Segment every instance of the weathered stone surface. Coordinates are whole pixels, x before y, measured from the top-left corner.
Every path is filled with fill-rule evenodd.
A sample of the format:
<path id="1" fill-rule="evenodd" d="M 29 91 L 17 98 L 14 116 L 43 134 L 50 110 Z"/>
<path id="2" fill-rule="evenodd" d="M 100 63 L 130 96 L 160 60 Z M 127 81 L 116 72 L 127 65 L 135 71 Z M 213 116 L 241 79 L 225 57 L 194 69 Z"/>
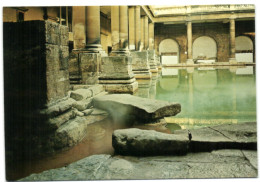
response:
<path id="1" fill-rule="evenodd" d="M 58 115 L 63 113 L 68 110 L 71 109 L 71 108 L 76 101 L 73 99 L 69 98 L 65 100 L 57 103 L 51 106 L 46 109 L 40 111 L 40 113 L 48 116 L 49 117 L 54 117 Z"/>
<path id="2" fill-rule="evenodd" d="M 130 56 L 110 56 L 108 57 L 102 57 L 101 66 L 101 73 L 99 79 L 100 80 L 121 80 L 125 79 L 126 80 L 130 79 L 134 77 L 134 75 L 132 71 L 132 65 L 131 67 L 132 60 Z"/>
<path id="3" fill-rule="evenodd" d="M 78 101 L 92 97 L 92 91 L 88 89 L 77 89 L 79 90 L 71 91 L 70 97 L 77 101 Z"/>
<path id="4" fill-rule="evenodd" d="M 187 137 L 170 134 L 167 134 L 150 130 L 142 130 L 135 128 L 127 129 L 115 130 L 112 137 L 112 144 L 117 154 L 132 155 L 137 155 L 142 156 L 149 155 L 176 154 L 185 154 L 188 150 L 188 145 L 189 141 Z"/>
<path id="5" fill-rule="evenodd" d="M 79 53 L 79 62 L 81 74 L 82 79 L 82 83 L 85 84 L 89 84 L 93 85 L 97 83 L 98 83 L 98 78 L 100 70 L 101 54 L 99 53 Z"/>
<path id="6" fill-rule="evenodd" d="M 131 52 L 132 60 L 132 69 L 134 73 L 136 79 L 150 79 L 151 77 L 151 72 L 149 70 L 150 68 L 148 60 L 148 53 L 145 51 L 140 52 L 138 51 L 133 51 L 135 52 Z"/>
<path id="7" fill-rule="evenodd" d="M 88 98 L 88 99 L 81 100 L 76 102 L 74 102 L 73 107 L 80 111 L 86 110 L 87 109 L 91 106 L 92 102 L 92 98 Z"/>
<path id="8" fill-rule="evenodd" d="M 137 120 L 140 122 L 153 122 L 158 119 L 162 118 L 166 116 L 173 116 L 177 114 L 181 111 L 181 105 L 177 103 L 172 103 L 164 101 L 155 100 L 133 96 L 128 94 L 113 94 L 109 95 L 106 95 L 93 98 L 93 105 L 97 108 L 99 108 L 107 111 L 111 114 L 114 119 L 125 120 L 132 119 Z"/>
<path id="9" fill-rule="evenodd" d="M 211 152 L 191 153 L 184 156 L 167 156 L 145 157 L 132 157 L 128 156 L 124 157 L 120 156 L 100 155 L 93 155 L 61 168 L 48 170 L 39 174 L 33 174 L 20 180 L 24 181 L 31 180 L 37 181 L 49 180 L 114 180 L 122 179 L 126 180 L 128 179 L 132 180 L 143 179 L 179 179 L 202 178 L 253 178 L 257 177 L 257 171 L 244 156 L 240 150 L 220 150 Z M 257 152 L 255 151 L 249 151 L 256 156 Z"/>
<path id="10" fill-rule="evenodd" d="M 63 148 L 70 147 L 74 145 L 80 141 L 85 137 L 86 133 L 87 124 L 87 120 L 83 117 L 76 117 L 76 118 L 69 121 L 65 123 L 58 128 L 53 139 L 56 147 L 59 148 Z"/>
<path id="11" fill-rule="evenodd" d="M 118 83 L 112 84 L 104 84 L 104 81 L 102 84 L 107 92 L 112 93 L 135 93 L 137 91 L 138 87 L 138 83 L 139 82 L 135 81 L 131 83 L 119 83 L 123 81 L 122 80 L 112 80 Z"/>
<path id="12" fill-rule="evenodd" d="M 50 119 L 48 122 L 51 128 L 56 129 L 57 129 L 64 123 L 76 117 L 76 115 L 74 111 L 72 110 L 69 111 L 56 117 Z"/>
<path id="13" fill-rule="evenodd" d="M 77 110 L 74 111 L 77 116 L 83 117 L 84 115 L 84 113 Z"/>
<path id="14" fill-rule="evenodd" d="M 93 111 L 93 109 L 87 109 L 81 112 L 85 114 L 83 115 L 86 116 L 90 115 Z"/>
<path id="15" fill-rule="evenodd" d="M 206 127 L 198 129 L 191 129 L 190 131 L 192 134 L 192 139 L 190 145 L 190 149 L 193 151 L 207 151 L 224 148 L 241 149 L 252 149 L 256 150 L 257 146 L 256 123 L 254 122 L 245 122 L 247 123 L 231 124 L 227 124 L 216 126 Z M 187 136 L 187 130 L 176 130 L 175 133 L 177 135 Z"/>
<path id="16" fill-rule="evenodd" d="M 92 86 L 89 88 L 92 92 L 92 96 L 94 96 L 104 91 L 104 87 L 101 85 L 95 85 L 93 86 Z"/>
<path id="17" fill-rule="evenodd" d="M 95 115 L 107 115 L 109 114 L 105 111 L 100 109 L 93 108 L 93 112 L 90 114 Z"/>

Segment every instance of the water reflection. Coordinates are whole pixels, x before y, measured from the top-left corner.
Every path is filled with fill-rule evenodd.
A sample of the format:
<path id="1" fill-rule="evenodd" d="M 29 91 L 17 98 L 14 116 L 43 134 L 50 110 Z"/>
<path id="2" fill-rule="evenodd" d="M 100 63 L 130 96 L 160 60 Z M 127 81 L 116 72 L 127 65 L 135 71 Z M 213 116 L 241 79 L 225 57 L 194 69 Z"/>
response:
<path id="1" fill-rule="evenodd" d="M 168 122 L 180 125 L 182 129 L 188 128 L 192 128 L 227 123 L 233 123 L 251 121 L 256 121 L 256 97 L 255 74 L 255 70 L 253 66 L 248 66 L 246 67 L 234 67 L 218 69 L 206 67 L 204 68 L 195 68 L 193 72 L 187 69 L 174 69 L 172 70 L 173 75 L 168 74 L 172 71 L 167 70 L 165 74 L 163 69 L 162 71 L 162 75 L 159 79 L 157 84 L 156 99 L 182 103 L 182 111 L 176 116 L 171 118 Z"/>

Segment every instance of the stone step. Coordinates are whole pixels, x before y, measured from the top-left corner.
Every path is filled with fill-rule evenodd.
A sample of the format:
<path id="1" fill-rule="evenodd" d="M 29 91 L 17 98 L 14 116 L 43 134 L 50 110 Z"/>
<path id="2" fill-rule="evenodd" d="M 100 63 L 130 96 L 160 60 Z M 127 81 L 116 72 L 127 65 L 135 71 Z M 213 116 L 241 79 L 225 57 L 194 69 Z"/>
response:
<path id="1" fill-rule="evenodd" d="M 93 103 L 94 107 L 108 111 L 110 113 L 114 120 L 120 120 L 129 121 L 129 120 L 141 122 L 143 123 L 154 122 L 159 119 L 168 116 L 173 116 L 177 114 L 181 111 L 181 105 L 177 103 L 171 103 L 166 101 L 162 101 L 144 98 L 139 97 L 127 94 L 112 94 L 110 95 L 98 96 L 93 99 Z"/>

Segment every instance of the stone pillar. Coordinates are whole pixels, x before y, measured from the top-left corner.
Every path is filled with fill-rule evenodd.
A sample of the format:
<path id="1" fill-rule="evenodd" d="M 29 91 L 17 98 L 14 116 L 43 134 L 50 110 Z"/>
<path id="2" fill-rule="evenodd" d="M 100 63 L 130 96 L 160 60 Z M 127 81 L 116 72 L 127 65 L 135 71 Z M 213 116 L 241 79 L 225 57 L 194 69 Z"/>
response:
<path id="1" fill-rule="evenodd" d="M 105 51 L 102 50 L 101 42 L 100 29 L 100 6 L 87 6 L 83 8 L 85 9 L 83 16 L 85 13 L 85 36 L 86 44 L 84 48 L 74 49 L 70 56 L 70 60 L 71 65 L 74 65 L 73 72 L 78 74 L 73 75 L 73 77 L 70 76 L 71 81 L 75 84 L 82 84 L 93 85 L 98 83 L 98 79 L 100 71 L 101 57 L 106 55 Z M 78 14 L 78 16 L 82 17 L 82 14 Z"/>
<path id="2" fill-rule="evenodd" d="M 230 20 L 230 56 L 229 61 L 232 65 L 232 63 L 236 63 L 235 56 L 235 19 L 233 18 L 231 19 Z"/>
<path id="3" fill-rule="evenodd" d="M 188 54 L 187 59 L 187 64 L 193 64 L 192 51 L 192 23 L 193 22 L 189 21 L 187 23 L 187 37 L 188 51 L 187 50 Z"/>
<path id="4" fill-rule="evenodd" d="M 140 51 L 141 37 L 141 25 L 140 10 L 140 6 L 135 6 L 135 49 L 136 51 Z"/>
<path id="5" fill-rule="evenodd" d="M 144 50 L 148 50 L 149 42 L 149 31 L 148 22 L 148 18 L 149 17 L 145 16 L 144 21 Z"/>
<path id="6" fill-rule="evenodd" d="M 131 50 L 135 50 L 135 7 L 133 6 L 131 7 L 129 7 L 129 49 Z"/>
<path id="7" fill-rule="evenodd" d="M 154 23 L 149 23 L 149 50 L 154 50 Z"/>
<path id="8" fill-rule="evenodd" d="M 87 6 L 85 7 L 86 25 L 85 23 L 86 27 L 86 50 L 93 52 L 97 52 L 102 51 L 101 43 L 100 26 L 100 6 Z"/>
<path id="9" fill-rule="evenodd" d="M 141 17 L 141 38 L 140 49 L 141 51 L 145 49 L 144 48 L 145 34 L 144 28 L 145 22 L 145 18 L 143 17 Z"/>
<path id="10" fill-rule="evenodd" d="M 85 7 L 83 6 L 73 6 L 72 15 L 72 27 L 74 43 L 73 48 L 76 49 L 80 49 L 85 48 L 85 43 L 86 38 L 85 33 L 85 16 L 81 16 L 85 14 Z"/>
<path id="11" fill-rule="evenodd" d="M 99 77 L 99 84 L 102 84 L 107 92 L 112 93 L 134 93 L 138 88 L 138 83 L 135 78 L 132 69 L 132 58 L 129 54 L 128 43 L 128 6 L 119 6 L 119 13 L 111 12 L 111 17 L 117 20 L 110 22 L 113 23 L 119 19 L 119 45 L 118 49 L 111 52 L 110 56 L 102 57 L 101 62 L 101 73 Z M 118 12 L 117 8 L 113 8 L 112 11 Z M 116 28 L 112 29 L 112 33 L 117 30 Z M 112 42 L 117 43 L 114 38 Z"/>
<path id="12" fill-rule="evenodd" d="M 112 50 L 115 51 L 119 49 L 119 6 L 111 6 L 111 26 L 112 42 Z"/>
<path id="13" fill-rule="evenodd" d="M 120 26 L 119 31 L 120 29 L 119 37 L 120 41 L 119 39 L 120 45 L 120 50 L 124 51 L 128 51 L 128 7 L 126 6 L 121 6 L 119 7 L 120 13 L 120 19 L 119 17 Z"/>

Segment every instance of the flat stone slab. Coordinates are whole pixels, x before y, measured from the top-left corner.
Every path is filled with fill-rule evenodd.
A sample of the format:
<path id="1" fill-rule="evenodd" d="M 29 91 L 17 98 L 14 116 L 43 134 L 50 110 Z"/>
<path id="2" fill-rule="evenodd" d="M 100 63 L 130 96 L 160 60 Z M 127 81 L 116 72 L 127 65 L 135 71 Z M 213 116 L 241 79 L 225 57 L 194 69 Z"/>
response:
<path id="1" fill-rule="evenodd" d="M 187 137 L 170 134 L 163 133 L 152 130 L 143 130 L 135 128 L 129 129 L 114 130 L 112 137 L 112 144 L 117 154 L 130 155 L 137 155 L 142 156 L 149 155 L 178 154 L 182 154 L 188 152 L 188 145 L 189 141 Z"/>
<path id="2" fill-rule="evenodd" d="M 120 121 L 121 120 L 130 120 L 134 121 L 135 120 L 143 123 L 154 122 L 158 119 L 168 116 L 173 116 L 177 114 L 181 111 L 181 105 L 178 103 L 173 103 L 165 101 L 156 100 L 144 98 L 139 97 L 128 94 L 110 94 L 112 95 L 107 95 L 95 97 L 93 100 L 94 107 L 102 109 L 107 111 L 110 113 L 114 120 Z"/>
<path id="3" fill-rule="evenodd" d="M 254 161 L 257 161 L 257 151 L 231 150 L 217 150 L 210 152 L 191 153 L 184 156 L 167 156 L 145 157 L 115 156 L 113 157 L 109 155 L 93 155 L 80 160 L 65 167 L 50 170 L 37 174 L 33 174 L 25 178 L 21 179 L 21 181 L 55 181 L 60 180 L 64 181 L 71 180 L 69 181 L 88 180 L 117 180 L 121 179 L 125 180 L 130 179 L 130 180 L 151 179 L 180 179 L 203 178 L 257 178 L 257 167 L 254 166 L 244 153 L 249 151 L 254 157 Z"/>
<path id="4" fill-rule="evenodd" d="M 257 131 L 256 122 L 244 122 L 246 123 L 232 124 L 226 124 L 215 126 L 205 127 L 198 129 L 191 129 L 190 131 L 192 135 L 192 139 L 190 143 L 190 150 L 195 151 L 208 151 L 218 149 L 228 148 L 237 149 L 250 149 L 257 150 Z M 174 134 L 178 135 L 187 136 L 188 130 L 176 130 Z"/>
<path id="5" fill-rule="evenodd" d="M 123 155 L 141 155 L 143 156 L 150 155 L 171 154 L 169 155 L 177 154 L 181 154 L 183 155 L 190 151 L 194 152 L 209 151 L 220 149 L 246 149 L 257 150 L 256 123 L 249 122 L 251 123 L 245 123 L 229 125 L 222 125 L 211 127 L 207 127 L 199 129 L 190 130 L 192 137 L 191 141 L 189 141 L 188 136 L 188 130 L 179 130 L 174 134 L 167 134 L 151 130 L 142 130 L 134 128 L 128 129 L 114 130 L 112 137 L 112 144 L 114 148 L 116 153 Z"/>

